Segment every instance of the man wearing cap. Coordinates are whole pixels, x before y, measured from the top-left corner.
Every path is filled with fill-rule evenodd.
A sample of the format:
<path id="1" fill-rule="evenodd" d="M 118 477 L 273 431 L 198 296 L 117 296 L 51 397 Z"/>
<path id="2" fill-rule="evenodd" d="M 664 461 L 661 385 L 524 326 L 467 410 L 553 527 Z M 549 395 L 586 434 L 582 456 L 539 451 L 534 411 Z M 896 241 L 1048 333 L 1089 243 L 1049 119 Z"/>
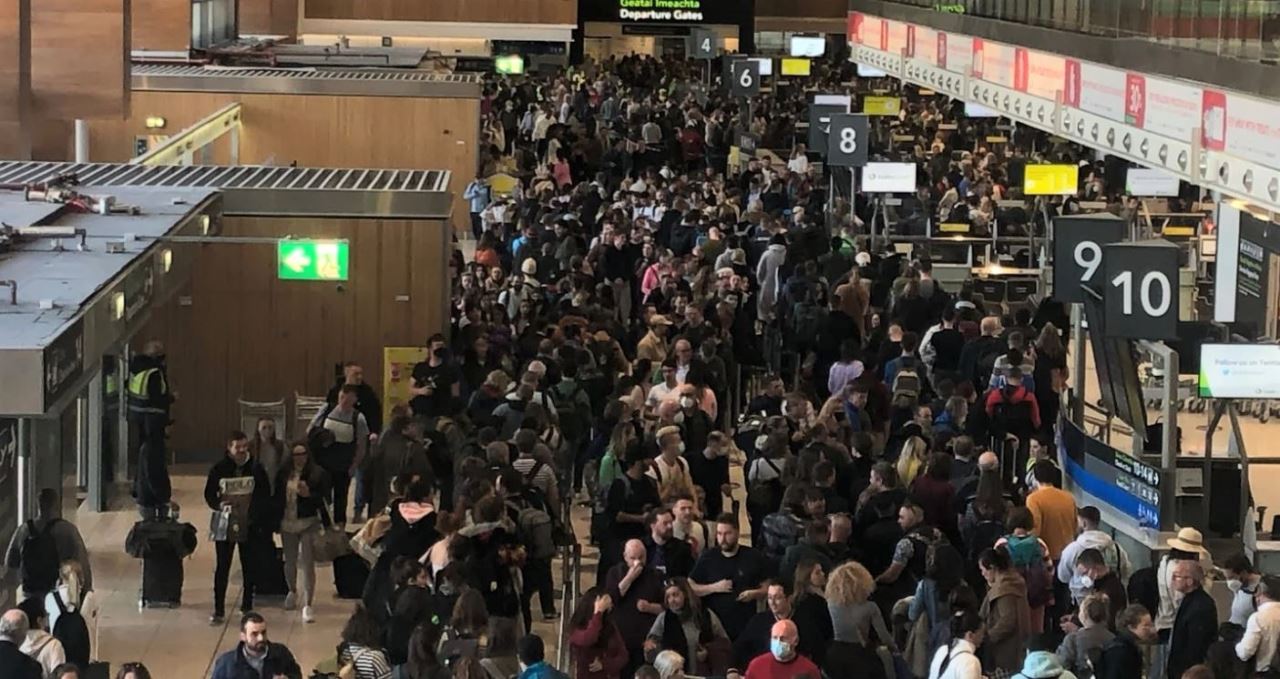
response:
<path id="1" fill-rule="evenodd" d="M 671 321 L 664 315 L 653 315 L 649 321 L 650 331 L 637 343 L 636 360 L 648 359 L 652 364 L 660 364 L 666 359 L 668 352 L 666 338 L 668 327 L 672 325 Z"/>

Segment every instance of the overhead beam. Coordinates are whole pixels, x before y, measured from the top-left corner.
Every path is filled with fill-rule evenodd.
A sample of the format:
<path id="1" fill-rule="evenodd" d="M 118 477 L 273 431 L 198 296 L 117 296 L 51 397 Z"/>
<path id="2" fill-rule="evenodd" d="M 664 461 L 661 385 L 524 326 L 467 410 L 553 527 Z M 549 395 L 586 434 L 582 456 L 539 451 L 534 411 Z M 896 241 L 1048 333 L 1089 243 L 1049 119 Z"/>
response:
<path id="1" fill-rule="evenodd" d="M 232 159 L 238 158 L 238 140 L 241 123 L 241 104 L 236 102 L 226 106 L 174 135 L 160 145 L 146 153 L 130 160 L 128 164 L 139 165 L 194 165 L 194 154 L 212 143 L 226 134 L 232 134 Z"/>

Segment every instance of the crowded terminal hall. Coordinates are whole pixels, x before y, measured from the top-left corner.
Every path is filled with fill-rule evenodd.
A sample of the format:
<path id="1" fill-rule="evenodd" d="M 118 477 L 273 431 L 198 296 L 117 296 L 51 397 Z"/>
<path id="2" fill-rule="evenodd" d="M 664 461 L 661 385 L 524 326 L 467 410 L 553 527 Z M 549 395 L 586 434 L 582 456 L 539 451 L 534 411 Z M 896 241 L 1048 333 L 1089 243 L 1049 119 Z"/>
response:
<path id="1" fill-rule="evenodd" d="M 1124 178 L 1131 162 L 1007 117 L 981 115 L 963 101 L 860 68 L 843 48 L 783 77 L 753 61 L 709 54 L 588 54 L 576 65 L 528 64 L 477 75 L 479 118 L 447 124 L 478 127 L 476 165 L 451 176 L 457 205 L 437 253 L 402 250 L 395 271 L 435 277 L 437 325 L 406 342 L 384 331 L 375 361 L 329 335 L 377 334 L 386 318 L 428 315 L 426 297 L 388 286 L 366 295 L 376 258 L 337 250 L 291 248 L 292 234 L 320 234 L 294 218 L 274 275 L 227 297 L 263 315 L 215 305 L 205 288 L 175 289 L 185 311 L 110 364 L 110 395 L 64 399 L 65 342 L 44 350 L 46 400 L 117 410 L 124 427 L 80 434 L 121 444 L 113 472 L 122 501 L 64 520 L 75 501 L 58 477 L 8 466 L 46 446 L 44 430 L 23 420 L 7 449 L 0 428 L 0 480 L 16 468 L 14 519 L 2 569 L 9 606 L 0 618 L 0 679 L 674 679 L 706 677 L 733 679 L 1245 679 L 1280 674 L 1280 577 L 1268 573 L 1258 537 L 1266 510 L 1249 499 L 1246 472 L 1209 483 L 1210 456 L 1188 464 L 1160 444 L 1184 435 L 1169 419 L 1190 402 L 1147 360 L 1162 339 L 1189 362 L 1199 343 L 1129 330 L 1107 291 L 1086 284 L 1097 266 L 1120 282 L 1111 245 L 1077 240 L 1075 296 L 1050 293 L 1048 266 L 1071 218 L 1123 225 L 1124 240 L 1160 221 Z M 250 361 L 278 341 L 322 383 L 295 384 L 296 417 L 255 400 L 253 379 L 213 377 L 191 362 Z M 1214 226 L 1203 205 L 1227 198 L 1184 181 L 1161 203 L 1166 222 L 1194 229 L 1192 251 Z M 286 305 L 330 291 L 278 293 L 273 286 L 309 273 L 336 284 L 352 315 L 296 315 Z M 227 226 L 266 209 L 245 189 L 224 194 L 225 238 L 250 248 L 261 233 Z M 1198 395 L 1216 418 L 1185 426 L 1187 443 L 1238 420 L 1201 382 Z M 133 196 L 122 188 L 113 207 L 76 192 L 68 211 L 109 215 Z M 245 346 L 207 337 L 192 314 L 215 314 L 220 332 L 249 336 Z M 51 204 L 78 185 L 68 177 L 74 166 L 39 188 Z M 1041 167 L 1067 168 L 1066 191 L 1036 187 Z M 191 287 L 242 276 L 226 262 L 214 273 L 197 269 Z M 127 273 L 116 319 L 133 318 L 135 287 Z M 77 345 L 81 362 L 106 351 L 91 331 Z M 1142 310 L 1160 285 L 1130 277 Z M 1204 492 L 1195 521 L 1181 513 L 1191 487 Z M 176 249 L 220 234 L 154 237 Z M 217 388 L 239 406 L 192 406 Z M 1242 511 L 1252 518 L 1225 534 L 1217 517 Z M 176 453 L 193 431 L 210 454 Z M 55 247 L 73 250 L 73 229 Z"/>

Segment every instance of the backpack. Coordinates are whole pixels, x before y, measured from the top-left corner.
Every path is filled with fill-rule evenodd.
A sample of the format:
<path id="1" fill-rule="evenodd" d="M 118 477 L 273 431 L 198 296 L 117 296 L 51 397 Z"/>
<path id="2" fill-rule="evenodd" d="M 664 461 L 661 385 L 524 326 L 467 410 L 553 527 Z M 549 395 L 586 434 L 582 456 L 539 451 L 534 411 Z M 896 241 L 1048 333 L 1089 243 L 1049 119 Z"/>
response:
<path id="1" fill-rule="evenodd" d="M 769 457 L 760 457 L 760 463 L 768 465 L 777 475 L 774 479 L 752 482 L 749 487 L 746 500 L 749 515 L 756 516 L 763 516 L 777 511 L 781 504 L 783 493 L 780 468 Z"/>
<path id="2" fill-rule="evenodd" d="M 75 664 L 79 667 L 88 667 L 90 656 L 91 644 L 89 630 L 86 622 L 80 611 L 79 606 L 69 608 L 64 603 L 59 593 L 55 590 L 51 593 L 60 613 L 52 632 L 53 637 L 60 641 L 63 646 L 67 661 Z"/>
<path id="3" fill-rule="evenodd" d="M 545 508 L 545 501 L 538 502 L 527 500 L 517 507 L 516 521 L 518 532 L 530 558 L 540 560 L 553 558 L 556 550 L 554 521 Z M 538 461 L 525 476 L 527 492 L 532 492 L 537 500 L 541 494 L 530 483 L 544 464 Z"/>
<path id="4" fill-rule="evenodd" d="M 826 310 L 808 300 L 797 305 L 792 312 L 792 329 L 795 346 L 805 348 L 813 346 L 816 342 L 822 330 L 826 316 Z"/>
<path id="5" fill-rule="evenodd" d="M 1014 567 L 1023 577 L 1026 583 L 1028 604 L 1033 608 L 1047 604 L 1053 599 L 1053 586 L 1049 572 L 1044 566 L 1044 555 L 1040 547 L 1039 540 L 1034 534 L 1021 537 L 1010 535 L 1006 537 L 1006 547 Z"/>
<path id="6" fill-rule="evenodd" d="M 480 649 L 481 639 L 472 637 L 451 637 L 441 643 L 437 656 L 441 663 L 450 668 L 461 658 L 468 657 L 476 659 L 480 658 Z"/>
<path id="7" fill-rule="evenodd" d="M 580 397 L 585 395 L 583 388 L 575 382 L 571 390 L 567 394 L 558 388 L 564 384 L 557 385 L 556 396 L 560 397 L 560 403 L 558 407 L 560 428 L 565 440 L 579 445 L 586 440 L 590 434 L 592 421 L 591 409 L 588 401 L 584 406 L 584 402 Z"/>
<path id="8" fill-rule="evenodd" d="M 42 530 L 38 530 L 33 519 L 27 522 L 28 531 L 21 548 L 21 574 L 23 590 L 29 595 L 53 590 L 57 582 L 60 565 L 60 560 L 52 528 L 62 519 L 52 519 Z"/>
<path id="9" fill-rule="evenodd" d="M 895 375 L 892 387 L 891 404 L 896 408 L 911 408 L 918 404 L 921 388 L 921 380 L 916 366 L 913 361 L 901 365 Z"/>
<path id="10" fill-rule="evenodd" d="M 968 558 L 970 563 L 977 563 L 979 557 L 983 551 L 993 547 L 1000 538 L 1005 536 L 1006 531 L 1003 522 L 998 520 L 983 520 L 974 525 L 967 551 Z"/>

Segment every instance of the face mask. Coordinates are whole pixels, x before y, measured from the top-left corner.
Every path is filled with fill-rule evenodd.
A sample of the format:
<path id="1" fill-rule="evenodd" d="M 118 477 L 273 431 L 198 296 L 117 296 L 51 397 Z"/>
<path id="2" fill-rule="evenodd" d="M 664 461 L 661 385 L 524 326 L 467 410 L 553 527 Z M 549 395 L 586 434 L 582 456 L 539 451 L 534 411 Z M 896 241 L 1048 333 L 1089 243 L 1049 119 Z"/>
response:
<path id="1" fill-rule="evenodd" d="M 684 421 L 684 413 L 680 412 L 674 416 L 673 421 L 676 424 L 682 424 Z"/>
<path id="2" fill-rule="evenodd" d="M 1086 574 L 1080 577 L 1080 583 L 1083 588 L 1088 589 L 1093 588 L 1094 584 L 1094 580 L 1091 576 Z"/>
<path id="3" fill-rule="evenodd" d="M 772 639 L 770 645 L 770 649 L 773 656 L 780 661 L 789 658 L 792 654 L 792 645 L 788 642 L 777 639 Z"/>
<path id="4" fill-rule="evenodd" d="M 1231 592 L 1236 593 L 1240 592 L 1243 587 L 1242 581 L 1235 579 L 1230 579 L 1226 581 L 1226 585 Z"/>
<path id="5" fill-rule="evenodd" d="M 680 407 L 686 409 L 690 409 L 694 407 L 695 403 L 693 399 L 688 397 L 680 399 Z"/>
<path id="6" fill-rule="evenodd" d="M 685 443 L 681 442 L 678 447 L 679 453 L 684 454 L 686 450 L 686 447 Z"/>

